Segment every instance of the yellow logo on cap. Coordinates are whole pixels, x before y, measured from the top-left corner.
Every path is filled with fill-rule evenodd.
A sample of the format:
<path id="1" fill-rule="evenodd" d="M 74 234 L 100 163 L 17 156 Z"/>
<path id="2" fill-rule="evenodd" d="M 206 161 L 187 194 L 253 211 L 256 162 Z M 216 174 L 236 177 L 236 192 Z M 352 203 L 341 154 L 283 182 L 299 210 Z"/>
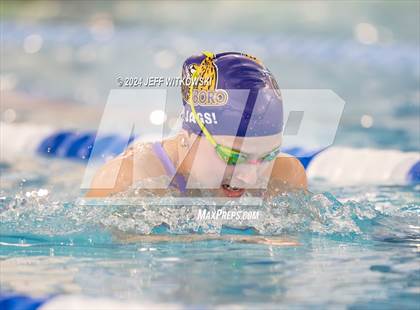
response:
<path id="1" fill-rule="evenodd" d="M 183 73 L 186 77 L 192 79 L 192 86 L 182 85 L 182 93 L 184 101 L 189 101 L 192 94 L 194 104 L 197 104 L 203 106 L 218 106 L 227 104 L 228 95 L 226 91 L 221 89 L 216 89 L 218 73 L 216 64 L 213 62 L 214 54 L 207 52 L 202 52 L 206 56 L 200 64 L 192 64 L 188 66 L 187 71 Z"/>

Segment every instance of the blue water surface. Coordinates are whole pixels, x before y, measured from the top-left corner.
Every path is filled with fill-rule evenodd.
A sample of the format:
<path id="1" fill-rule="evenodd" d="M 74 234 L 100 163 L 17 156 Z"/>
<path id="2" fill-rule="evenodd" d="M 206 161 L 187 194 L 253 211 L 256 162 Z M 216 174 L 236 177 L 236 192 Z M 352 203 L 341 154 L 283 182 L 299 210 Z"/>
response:
<path id="1" fill-rule="evenodd" d="M 187 242 L 149 242 L 135 241 L 129 237 L 151 229 L 161 208 L 182 208 L 155 206 L 157 213 L 135 211 L 132 206 L 83 206 L 78 204 L 77 194 L 64 190 L 71 186 L 69 180 L 54 181 L 42 176 L 42 165 L 49 165 L 56 175 L 71 168 L 76 171 L 79 164 L 62 162 L 51 165 L 48 160 L 36 162 L 38 171 L 22 183 L 20 174 L 12 168 L 3 168 L 11 188 L 2 190 L 0 216 L 2 224 L 0 233 L 2 268 L 1 287 L 4 292 L 18 292 L 32 295 L 71 294 L 80 293 L 94 297 L 109 297 L 125 301 L 144 301 L 185 305 L 240 306 L 246 308 L 277 308 L 281 306 L 303 306 L 365 308 L 401 307 L 414 309 L 418 306 L 420 283 L 419 253 L 420 239 L 418 186 L 379 186 L 339 188 L 324 192 L 326 184 L 320 184 L 314 189 L 318 194 L 295 194 L 279 197 L 261 207 L 264 213 L 278 217 L 267 216 L 263 226 L 268 234 L 299 242 L 298 246 L 279 246 L 263 244 L 253 244 L 222 240 Z M 167 209 L 168 216 L 166 233 L 189 234 L 192 228 L 183 221 L 174 222 Z M 223 227 L 218 231 L 222 234 L 236 232 Z M 38 189 L 50 189 L 51 193 L 46 194 Z M 205 225 L 197 232 L 207 232 Z M 20 189 L 16 194 L 13 185 Z M 187 216 L 188 208 L 182 213 Z"/>

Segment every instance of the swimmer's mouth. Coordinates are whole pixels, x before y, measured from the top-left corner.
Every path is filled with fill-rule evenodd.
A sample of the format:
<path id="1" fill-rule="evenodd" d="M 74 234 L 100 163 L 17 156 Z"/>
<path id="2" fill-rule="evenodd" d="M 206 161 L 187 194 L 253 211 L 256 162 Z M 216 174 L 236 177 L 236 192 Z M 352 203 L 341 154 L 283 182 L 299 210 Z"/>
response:
<path id="1" fill-rule="evenodd" d="M 225 195 L 225 196 L 232 197 L 240 197 L 245 191 L 245 189 L 236 187 L 233 187 L 228 184 L 222 184 L 222 189 Z"/>

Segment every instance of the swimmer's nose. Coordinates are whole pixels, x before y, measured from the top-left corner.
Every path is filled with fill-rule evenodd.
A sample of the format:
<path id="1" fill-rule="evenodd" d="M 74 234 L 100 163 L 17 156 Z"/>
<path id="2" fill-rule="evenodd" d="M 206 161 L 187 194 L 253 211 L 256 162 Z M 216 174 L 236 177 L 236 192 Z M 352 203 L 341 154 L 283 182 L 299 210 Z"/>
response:
<path id="1" fill-rule="evenodd" d="M 249 160 L 248 163 L 251 164 L 256 165 L 260 163 L 261 162 L 257 159 L 253 159 L 255 160 Z"/>
<path id="2" fill-rule="evenodd" d="M 240 181 L 240 183 L 248 185 L 255 185 L 258 179 L 258 175 L 257 166 L 252 164 L 250 165 L 246 164 L 244 165 L 238 165 L 235 170 L 234 173 L 233 178 L 233 182 L 232 186 L 237 186 L 233 183 L 235 183 L 235 179 L 239 181 Z M 242 187 L 238 183 L 238 187 Z"/>

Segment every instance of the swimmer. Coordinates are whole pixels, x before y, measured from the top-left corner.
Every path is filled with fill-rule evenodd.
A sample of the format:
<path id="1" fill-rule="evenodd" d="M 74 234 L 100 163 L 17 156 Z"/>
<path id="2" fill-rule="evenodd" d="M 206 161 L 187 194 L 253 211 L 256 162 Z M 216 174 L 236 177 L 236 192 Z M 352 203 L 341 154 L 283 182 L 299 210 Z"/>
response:
<path id="1" fill-rule="evenodd" d="M 86 197 L 104 197 L 123 192 L 140 180 L 167 175 L 172 179 L 171 185 L 178 191 L 186 196 L 197 195 L 197 189 L 191 189 L 190 184 L 200 184 L 199 188 L 207 190 L 216 197 L 226 197 L 237 198 L 248 192 L 254 196 L 267 197 L 290 191 L 307 189 L 307 181 L 305 171 L 299 160 L 281 152 L 283 121 L 283 104 L 280 91 L 274 77 L 261 61 L 252 56 L 243 53 L 229 52 L 217 54 L 205 52 L 201 55 L 189 57 L 182 66 L 182 81 L 190 80 L 192 83 L 182 85 L 183 117 L 182 130 L 173 137 L 154 143 L 135 143 L 119 156 L 111 160 L 99 169 L 92 182 L 92 186 Z M 111 176 L 116 176 L 115 184 L 111 189 L 103 186 Z M 152 192 L 159 195 L 165 195 L 166 190 L 157 189 Z M 197 79 L 201 83 L 193 83 Z"/>

